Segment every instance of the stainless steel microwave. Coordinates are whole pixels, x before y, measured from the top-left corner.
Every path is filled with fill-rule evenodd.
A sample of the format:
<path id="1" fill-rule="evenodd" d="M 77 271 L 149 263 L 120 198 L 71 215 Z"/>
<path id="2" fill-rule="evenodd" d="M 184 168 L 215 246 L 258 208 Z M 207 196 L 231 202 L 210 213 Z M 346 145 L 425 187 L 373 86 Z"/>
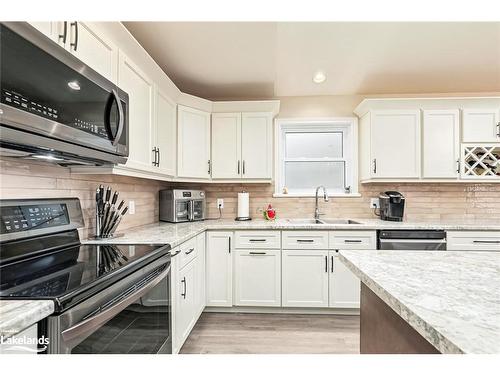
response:
<path id="1" fill-rule="evenodd" d="M 159 194 L 160 214 L 160 221 L 174 222 L 172 223 L 204 220 L 206 207 L 205 192 L 200 190 L 190 190 L 170 189 L 168 190 L 161 190 Z"/>
<path id="2" fill-rule="evenodd" d="M 1 89 L 0 104 L 0 155 L 31 159 L 46 159 L 62 165 L 98 165 L 124 163 L 128 155 L 128 109 L 129 105 L 127 93 L 83 63 L 68 51 L 25 22 L 0 22 L 0 85 Z"/>

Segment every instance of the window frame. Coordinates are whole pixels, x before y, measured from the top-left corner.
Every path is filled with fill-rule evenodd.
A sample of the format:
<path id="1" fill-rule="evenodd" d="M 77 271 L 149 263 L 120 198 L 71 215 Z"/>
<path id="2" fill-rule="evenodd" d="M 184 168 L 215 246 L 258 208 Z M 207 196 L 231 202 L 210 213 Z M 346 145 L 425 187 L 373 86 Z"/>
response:
<path id="1" fill-rule="evenodd" d="M 285 179 L 285 141 L 286 133 L 295 132 L 309 133 L 312 132 L 328 132 L 343 131 L 343 141 L 342 145 L 344 154 L 342 158 L 313 158 L 301 159 L 304 161 L 345 161 L 345 170 L 344 185 L 351 187 L 350 193 L 336 191 L 334 192 L 329 191 L 329 197 L 359 197 L 358 188 L 358 120 L 354 117 L 337 117 L 333 118 L 303 118 L 275 119 L 275 154 L 274 197 L 315 197 L 315 191 L 308 192 L 304 191 L 283 194 L 283 186 Z M 291 161 L 299 159 L 291 159 Z"/>

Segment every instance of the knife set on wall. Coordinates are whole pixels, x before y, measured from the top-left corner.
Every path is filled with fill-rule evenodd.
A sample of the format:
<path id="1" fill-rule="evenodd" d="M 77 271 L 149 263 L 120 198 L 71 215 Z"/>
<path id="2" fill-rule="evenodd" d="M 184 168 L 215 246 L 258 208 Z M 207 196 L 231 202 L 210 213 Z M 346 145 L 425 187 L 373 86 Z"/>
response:
<path id="1" fill-rule="evenodd" d="M 100 185 L 96 191 L 96 231 L 95 238 L 107 238 L 112 237 L 123 217 L 128 212 L 128 206 L 122 209 L 126 201 L 122 200 L 116 207 L 116 203 L 118 199 L 119 194 L 116 190 L 112 196 L 112 191 L 109 186 L 105 189 L 103 185 Z"/>

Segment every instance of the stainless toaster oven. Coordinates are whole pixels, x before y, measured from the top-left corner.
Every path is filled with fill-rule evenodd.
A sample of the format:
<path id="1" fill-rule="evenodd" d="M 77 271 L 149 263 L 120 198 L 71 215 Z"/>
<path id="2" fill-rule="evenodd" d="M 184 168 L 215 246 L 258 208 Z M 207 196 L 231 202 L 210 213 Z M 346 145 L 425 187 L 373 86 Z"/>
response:
<path id="1" fill-rule="evenodd" d="M 204 220 L 206 207 L 205 192 L 200 190 L 166 189 L 168 190 L 161 190 L 159 194 L 159 206 L 160 204 L 159 217 L 160 221 L 173 222 L 172 223 Z"/>

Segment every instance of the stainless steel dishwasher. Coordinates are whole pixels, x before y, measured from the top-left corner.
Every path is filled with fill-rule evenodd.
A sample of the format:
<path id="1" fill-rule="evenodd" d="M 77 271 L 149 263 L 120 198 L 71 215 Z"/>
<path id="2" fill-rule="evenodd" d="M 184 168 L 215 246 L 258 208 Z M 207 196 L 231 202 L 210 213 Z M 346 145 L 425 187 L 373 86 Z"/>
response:
<path id="1" fill-rule="evenodd" d="M 442 230 L 380 230 L 378 233 L 377 249 L 382 250 L 420 250 L 435 251 L 446 250 L 446 232 Z"/>

